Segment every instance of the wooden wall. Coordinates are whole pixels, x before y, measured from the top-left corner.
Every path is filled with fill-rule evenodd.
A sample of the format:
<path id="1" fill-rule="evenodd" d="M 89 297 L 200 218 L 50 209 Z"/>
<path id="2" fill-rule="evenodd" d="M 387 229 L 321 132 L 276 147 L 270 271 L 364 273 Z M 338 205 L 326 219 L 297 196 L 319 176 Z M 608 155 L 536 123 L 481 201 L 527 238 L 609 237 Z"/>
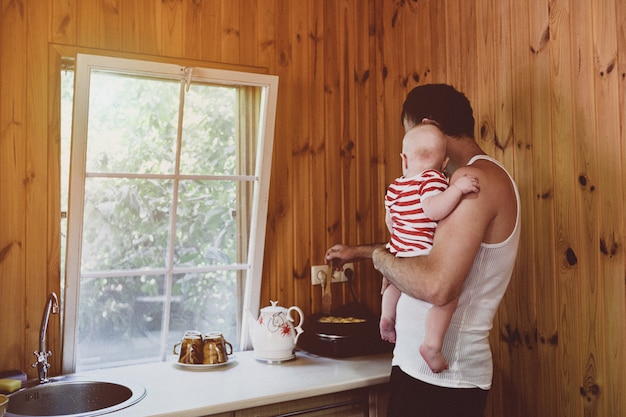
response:
<path id="1" fill-rule="evenodd" d="M 496 369 L 488 416 L 626 416 L 626 272 L 624 207 L 626 203 L 626 0 L 297 0 L 0 0 L 0 369 L 31 367 L 46 293 L 59 289 L 58 119 L 53 95 L 55 70 L 51 57 L 59 47 L 88 48 L 106 53 L 130 53 L 260 67 L 281 76 L 261 305 L 277 298 L 282 305 L 298 304 L 307 314 L 321 309 L 321 293 L 310 286 L 309 266 L 323 263 L 324 250 L 335 242 L 360 243 L 386 240 L 382 200 L 385 184 L 399 174 L 400 108 L 405 94 L 418 83 L 447 82 L 466 92 L 475 107 L 477 139 L 487 152 L 505 163 L 519 183 L 523 207 L 523 235 L 515 275 L 495 322 L 492 337 Z M 361 301 L 379 311 L 379 277 L 366 262 L 357 268 L 355 290 Z M 60 370 L 59 324 L 56 316 L 52 321 L 53 372 Z M 349 292 L 339 286 L 333 287 L 334 304 L 350 301 Z"/>

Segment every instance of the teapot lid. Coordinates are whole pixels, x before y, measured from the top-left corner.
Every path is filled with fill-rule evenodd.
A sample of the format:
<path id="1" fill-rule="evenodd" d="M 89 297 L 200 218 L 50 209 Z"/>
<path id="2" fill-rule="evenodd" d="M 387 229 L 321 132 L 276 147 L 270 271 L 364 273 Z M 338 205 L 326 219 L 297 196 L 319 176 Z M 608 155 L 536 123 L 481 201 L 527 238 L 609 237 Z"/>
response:
<path id="1" fill-rule="evenodd" d="M 261 309 L 261 312 L 274 313 L 286 312 L 287 308 L 281 306 L 277 306 L 278 301 L 274 301 L 270 300 L 271 306 L 267 306 Z"/>

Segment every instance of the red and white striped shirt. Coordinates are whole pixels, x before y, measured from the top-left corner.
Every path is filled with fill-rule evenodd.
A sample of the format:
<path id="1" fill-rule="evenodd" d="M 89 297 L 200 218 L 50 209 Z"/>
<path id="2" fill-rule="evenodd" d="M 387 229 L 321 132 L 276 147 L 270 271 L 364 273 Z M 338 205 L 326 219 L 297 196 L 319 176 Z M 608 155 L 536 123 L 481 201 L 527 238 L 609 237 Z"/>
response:
<path id="1" fill-rule="evenodd" d="M 388 187 L 385 199 L 385 206 L 389 211 L 392 222 L 391 238 L 387 245 L 389 252 L 399 257 L 407 257 L 426 254 L 431 250 L 437 222 L 427 217 L 423 210 L 422 201 L 444 191 L 448 186 L 448 181 L 442 173 L 436 170 L 426 170 L 417 175 L 409 178 L 402 177 L 398 178 Z"/>

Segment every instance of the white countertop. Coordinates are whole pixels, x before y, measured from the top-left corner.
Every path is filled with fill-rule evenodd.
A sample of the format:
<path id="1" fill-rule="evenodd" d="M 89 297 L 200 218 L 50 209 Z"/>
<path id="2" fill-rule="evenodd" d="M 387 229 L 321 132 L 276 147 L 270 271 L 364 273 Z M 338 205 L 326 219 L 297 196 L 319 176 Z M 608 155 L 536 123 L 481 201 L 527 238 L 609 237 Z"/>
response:
<path id="1" fill-rule="evenodd" d="M 161 416 L 196 417 L 282 402 L 381 384 L 388 382 L 391 366 L 391 353 L 338 359 L 320 357 L 298 351 L 294 360 L 278 364 L 268 364 L 256 360 L 252 351 L 235 353 L 229 363 L 223 366 L 204 368 L 200 370 L 179 367 L 175 362 L 166 362 L 129 366 L 81 373 L 77 375 L 140 383 L 147 389 L 147 396 L 128 408 L 106 415 L 113 417 Z"/>

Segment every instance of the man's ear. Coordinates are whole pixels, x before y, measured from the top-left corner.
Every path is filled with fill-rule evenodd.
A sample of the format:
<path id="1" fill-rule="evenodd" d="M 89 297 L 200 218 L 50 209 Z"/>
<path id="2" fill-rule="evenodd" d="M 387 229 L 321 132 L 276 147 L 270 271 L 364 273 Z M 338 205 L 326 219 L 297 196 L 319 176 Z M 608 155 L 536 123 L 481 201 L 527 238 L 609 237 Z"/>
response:
<path id="1" fill-rule="evenodd" d="M 438 127 L 440 127 L 439 123 L 436 121 L 432 119 L 428 118 L 423 118 L 421 122 L 423 124 L 429 124 L 434 125 Z"/>

